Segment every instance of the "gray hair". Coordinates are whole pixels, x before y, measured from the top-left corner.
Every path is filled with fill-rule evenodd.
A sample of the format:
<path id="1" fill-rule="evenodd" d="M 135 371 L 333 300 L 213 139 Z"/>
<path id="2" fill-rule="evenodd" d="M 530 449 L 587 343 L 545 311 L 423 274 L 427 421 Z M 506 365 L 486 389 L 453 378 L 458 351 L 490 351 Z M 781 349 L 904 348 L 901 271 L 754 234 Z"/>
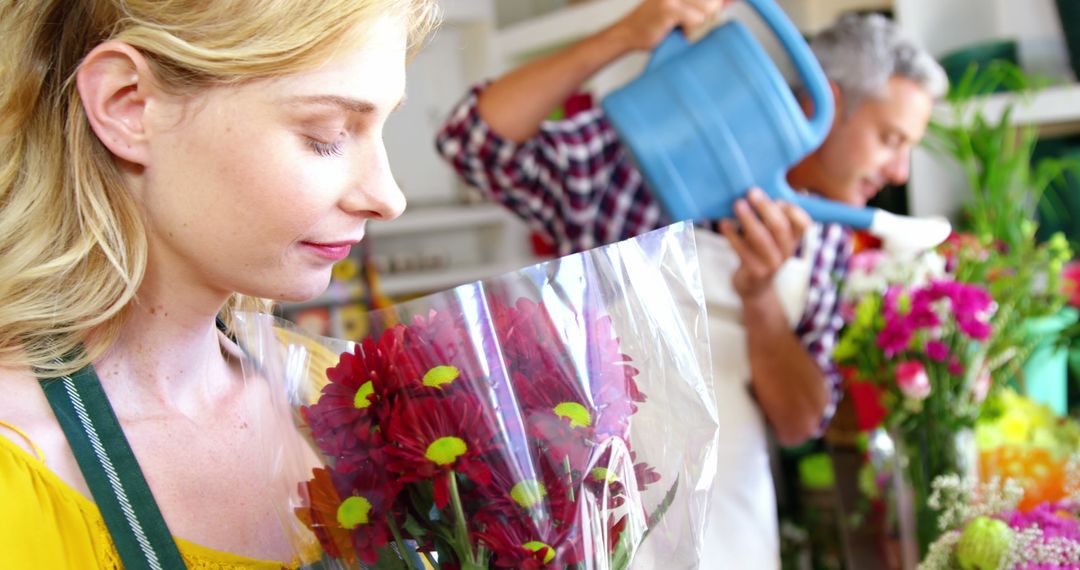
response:
<path id="1" fill-rule="evenodd" d="M 905 36 L 894 22 L 878 14 L 863 15 L 847 14 L 816 36 L 810 44 L 827 77 L 837 84 L 846 102 L 845 111 L 850 112 L 864 99 L 879 96 L 883 93 L 890 78 L 895 75 L 908 79 L 925 89 L 935 100 L 945 96 L 949 82 L 941 65 L 924 49 Z"/>

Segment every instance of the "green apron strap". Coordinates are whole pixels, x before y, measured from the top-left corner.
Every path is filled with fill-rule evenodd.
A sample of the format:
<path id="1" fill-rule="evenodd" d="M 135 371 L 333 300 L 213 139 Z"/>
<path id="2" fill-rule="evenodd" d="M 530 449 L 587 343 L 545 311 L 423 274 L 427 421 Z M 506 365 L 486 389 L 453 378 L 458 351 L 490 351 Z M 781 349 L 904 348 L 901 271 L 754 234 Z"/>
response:
<path id="1" fill-rule="evenodd" d="M 40 383 L 72 450 L 84 477 L 109 531 L 125 570 L 181 570 L 186 568 L 175 542 L 161 514 L 92 365 L 88 365 L 73 375 L 41 380 Z"/>

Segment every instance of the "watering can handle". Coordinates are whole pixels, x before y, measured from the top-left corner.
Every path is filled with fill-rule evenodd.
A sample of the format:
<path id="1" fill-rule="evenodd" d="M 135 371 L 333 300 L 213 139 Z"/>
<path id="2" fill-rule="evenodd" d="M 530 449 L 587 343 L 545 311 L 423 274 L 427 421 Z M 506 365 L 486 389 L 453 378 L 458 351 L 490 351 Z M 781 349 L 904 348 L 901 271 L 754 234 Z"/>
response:
<path id="1" fill-rule="evenodd" d="M 783 45 L 801 75 L 805 87 L 813 102 L 813 115 L 808 122 L 818 141 L 823 141 L 831 128 L 834 111 L 834 100 L 828 81 L 819 63 L 807 44 L 803 41 L 801 33 L 773 0 L 745 0 L 763 19 Z"/>
<path id="2" fill-rule="evenodd" d="M 690 43 L 686 35 L 681 28 L 676 28 L 668 34 L 654 50 L 646 67 L 646 70 L 650 70 L 670 59 L 690 46 Z"/>

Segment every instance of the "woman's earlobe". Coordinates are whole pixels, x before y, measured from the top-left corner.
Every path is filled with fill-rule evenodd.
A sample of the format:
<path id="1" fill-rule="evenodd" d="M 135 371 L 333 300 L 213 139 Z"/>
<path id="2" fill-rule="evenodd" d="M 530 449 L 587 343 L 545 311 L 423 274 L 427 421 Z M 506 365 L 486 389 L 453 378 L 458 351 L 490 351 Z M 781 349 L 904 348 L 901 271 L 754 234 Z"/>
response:
<path id="1" fill-rule="evenodd" d="M 97 46 L 85 58 L 76 75 L 76 83 L 84 110 L 91 128 L 102 143 L 117 157 L 132 163 L 145 165 L 147 157 L 145 114 L 148 95 L 153 91 L 152 78 L 145 58 L 135 48 L 122 42 L 110 41 Z"/>

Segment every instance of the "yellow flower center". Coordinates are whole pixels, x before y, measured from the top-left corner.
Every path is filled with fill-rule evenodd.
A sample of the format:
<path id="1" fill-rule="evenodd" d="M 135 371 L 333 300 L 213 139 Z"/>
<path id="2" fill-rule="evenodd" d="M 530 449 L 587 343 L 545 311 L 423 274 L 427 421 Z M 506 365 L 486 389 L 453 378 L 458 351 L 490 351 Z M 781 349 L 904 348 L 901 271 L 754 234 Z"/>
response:
<path id="1" fill-rule="evenodd" d="M 522 545 L 522 547 L 532 552 L 538 552 L 544 549 L 544 558 L 543 562 L 546 564 L 550 562 L 555 556 L 554 550 L 548 545 L 539 541 L 531 541 Z"/>
<path id="2" fill-rule="evenodd" d="M 618 481 L 617 475 L 612 471 L 602 467 L 598 467 L 591 470 L 591 476 L 597 481 L 611 484 Z"/>
<path id="3" fill-rule="evenodd" d="M 446 365 L 442 365 L 431 368 L 424 376 L 422 380 L 423 385 L 435 388 L 442 390 L 443 385 L 450 384 L 459 377 L 460 371 L 455 367 Z"/>
<path id="4" fill-rule="evenodd" d="M 453 464 L 457 458 L 468 451 L 468 446 L 462 439 L 450 436 L 440 438 L 431 443 L 427 448 L 424 457 L 440 466 L 445 466 Z"/>
<path id="5" fill-rule="evenodd" d="M 530 508 L 540 503 L 547 494 L 545 486 L 541 483 L 533 479 L 518 482 L 512 489 L 510 493 L 513 500 L 523 508 Z"/>
<path id="6" fill-rule="evenodd" d="M 360 525 L 365 525 L 369 523 L 369 515 L 372 508 L 370 501 L 363 497 L 359 496 L 351 496 L 343 501 L 337 511 L 337 520 L 342 527 L 350 530 Z"/>
<path id="7" fill-rule="evenodd" d="M 591 417 L 587 409 L 581 404 L 574 402 L 562 402 L 553 408 L 554 413 L 561 418 L 568 419 L 571 427 L 589 427 L 591 424 Z"/>
<path id="8" fill-rule="evenodd" d="M 371 399 L 374 394 L 373 383 L 369 381 L 360 386 L 354 398 L 354 407 L 357 409 L 365 409 L 371 406 L 372 402 Z"/>

